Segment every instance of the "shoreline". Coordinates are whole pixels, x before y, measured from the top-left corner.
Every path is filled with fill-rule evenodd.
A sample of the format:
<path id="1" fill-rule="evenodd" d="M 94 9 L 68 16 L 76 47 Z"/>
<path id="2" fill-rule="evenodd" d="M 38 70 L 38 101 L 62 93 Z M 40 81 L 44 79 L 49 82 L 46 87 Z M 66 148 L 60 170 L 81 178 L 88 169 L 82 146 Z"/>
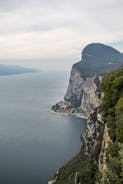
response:
<path id="1" fill-rule="evenodd" d="M 79 153 L 77 154 L 70 160 L 64 165 L 60 168 L 58 173 L 59 174 L 55 173 L 54 178 L 54 180 L 50 180 L 53 182 L 50 184 L 61 184 L 65 183 L 66 184 L 70 184 L 74 182 L 76 179 L 78 175 L 79 178 L 79 174 L 82 173 L 84 168 L 86 168 L 87 165 L 93 165 L 95 168 L 95 172 L 97 172 L 99 168 L 99 157 L 101 149 L 103 135 L 104 131 L 103 127 L 103 122 L 99 121 L 97 117 L 98 112 L 97 114 L 98 109 L 95 109 L 93 113 L 91 114 L 90 115 L 87 121 L 87 127 L 83 133 L 82 132 L 80 136 L 82 144 L 83 145 L 81 145 Z M 70 180 L 68 182 L 68 172 L 69 174 L 69 178 Z M 100 127 L 100 131 L 99 129 Z M 96 131 L 96 135 L 95 133 Z"/>
<path id="2" fill-rule="evenodd" d="M 49 110 L 50 113 L 59 114 L 57 115 L 66 116 L 73 116 L 78 118 L 87 120 L 88 119 L 84 114 L 78 113 L 69 113 L 57 112 L 53 110 Z"/>
<path id="3" fill-rule="evenodd" d="M 81 116 L 81 113 L 72 113 L 68 112 L 70 113 L 57 112 L 54 110 L 52 109 L 48 111 L 51 113 L 52 113 L 63 116 L 74 116 L 74 117 L 87 120 L 88 119 L 83 113 Z M 82 151 L 84 154 L 85 150 L 84 147 L 82 150 L 82 146 L 83 148 L 85 144 L 84 136 L 83 138 L 82 133 L 80 135 L 81 141 L 81 143 L 83 139 L 83 144 L 80 149 L 79 153 L 74 156 L 73 159 L 72 159 L 67 163 L 71 162 L 71 160 L 72 160 L 79 155 L 80 157 Z M 57 178 L 59 171 L 63 166 L 61 166 L 57 171 L 55 174 L 55 175 L 54 179 L 48 181 L 48 184 L 55 184 L 57 182 Z"/>

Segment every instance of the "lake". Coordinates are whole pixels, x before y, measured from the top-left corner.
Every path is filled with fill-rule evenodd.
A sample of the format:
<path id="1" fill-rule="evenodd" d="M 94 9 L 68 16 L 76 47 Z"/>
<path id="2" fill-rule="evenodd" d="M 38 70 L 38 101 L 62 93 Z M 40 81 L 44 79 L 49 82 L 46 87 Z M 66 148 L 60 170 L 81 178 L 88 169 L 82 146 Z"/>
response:
<path id="1" fill-rule="evenodd" d="M 53 105 L 58 101 L 62 99 L 66 91 L 69 77 L 68 73 L 62 72 L 44 72 L 36 73 L 10 76 L 0 77 L 0 184 L 47 184 L 49 179 L 50 181 L 53 177 L 55 172 L 59 168 L 69 160 L 77 153 L 79 152 L 81 146 L 80 135 L 86 128 L 86 120 L 85 120 L 70 116 L 63 116 L 53 113 L 49 112 L 52 105 Z"/>

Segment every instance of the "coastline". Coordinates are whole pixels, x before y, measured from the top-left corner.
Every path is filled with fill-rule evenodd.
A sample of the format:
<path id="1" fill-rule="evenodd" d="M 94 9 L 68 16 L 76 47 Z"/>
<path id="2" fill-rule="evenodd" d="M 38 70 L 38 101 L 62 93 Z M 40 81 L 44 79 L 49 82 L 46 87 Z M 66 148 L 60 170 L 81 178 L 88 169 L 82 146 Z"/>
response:
<path id="1" fill-rule="evenodd" d="M 54 178 L 47 184 L 70 184 L 78 178 L 75 177 L 80 177 L 79 174 L 79 173 L 83 172 L 84 168 L 86 168 L 86 165 L 90 164 L 94 165 L 96 171 L 97 169 L 98 171 L 99 164 L 98 166 L 99 161 L 99 157 L 101 149 L 103 133 L 103 123 L 100 116 L 99 112 L 99 107 L 94 109 L 93 110 L 90 114 L 89 117 L 87 117 L 81 113 L 74 112 L 74 113 L 68 112 L 70 113 L 64 113 L 59 111 L 57 112 L 52 109 L 50 112 L 60 115 L 65 116 L 74 116 L 81 119 L 86 119 L 87 121 L 87 127 L 84 132 L 80 134 L 80 138 L 82 143 L 82 145 L 78 154 L 74 156 L 71 160 L 59 169 L 58 172 L 55 173 Z M 70 180 L 68 183 L 68 174 L 69 173 Z"/>
<path id="2" fill-rule="evenodd" d="M 88 119 L 85 115 L 81 113 L 77 113 L 65 112 L 56 111 L 51 108 L 49 111 L 51 113 L 52 113 L 63 116 L 74 116 L 74 117 L 87 120 Z M 80 158 L 83 154 L 83 159 L 85 156 L 85 144 L 86 142 L 82 133 L 81 132 L 80 137 L 82 143 L 82 147 L 81 145 L 79 153 L 72 158 L 68 163 L 68 164 L 72 162 L 72 160 L 73 162 L 75 158 L 80 159 Z M 48 181 L 48 184 L 53 184 L 57 183 L 58 176 L 62 168 L 63 167 L 65 166 L 61 166 L 61 168 L 59 168 L 55 174 L 53 179 Z M 86 128 L 85 131 L 86 133 Z"/>
<path id="3" fill-rule="evenodd" d="M 57 112 L 55 111 L 51 110 L 48 112 L 56 114 L 63 116 L 72 116 L 82 119 L 87 119 L 85 120 L 89 119 L 83 114 L 79 113 L 67 113 Z"/>
<path id="4" fill-rule="evenodd" d="M 88 119 L 83 113 L 82 115 L 79 113 L 75 113 L 77 114 L 70 114 L 70 116 L 75 116 L 75 117 L 87 120 Z"/>
<path id="5" fill-rule="evenodd" d="M 65 116 L 74 116 L 78 118 L 86 119 L 86 121 L 88 117 L 85 115 L 86 114 L 82 112 L 81 108 L 75 108 L 70 102 L 64 101 L 60 101 L 58 102 L 54 105 L 52 106 L 50 112 Z"/>
<path id="6" fill-rule="evenodd" d="M 111 47 L 98 43 L 93 43 L 88 45 L 83 49 L 81 61 L 74 64 L 72 67 L 68 86 L 67 91 L 64 97 L 65 101 L 61 101 L 56 104 L 51 108 L 57 113 L 63 115 L 71 115 L 76 117 L 83 118 L 87 120 L 87 127 L 85 131 L 81 136 L 82 141 L 84 146 L 82 146 L 80 152 L 71 160 L 59 169 L 59 173 L 54 176 L 55 184 L 74 184 L 87 183 L 89 184 L 102 183 L 121 183 L 117 180 L 121 181 L 122 169 L 122 161 L 120 153 L 123 149 L 118 143 L 123 143 L 122 131 L 122 112 L 123 96 L 121 92 L 122 84 L 123 80 L 122 79 L 123 70 L 121 68 L 118 73 L 117 69 L 122 65 L 122 57 L 121 53 L 117 50 Z M 111 145 L 108 144 L 112 141 L 117 144 Z M 108 65 L 113 64 L 116 59 L 116 65 Z M 113 63 L 108 63 L 110 59 Z M 116 73 L 112 72 L 116 70 Z M 114 157 L 117 161 L 115 162 Z M 110 72 L 110 74 L 106 74 Z M 117 160 L 117 156 L 119 159 Z"/>
<path id="7" fill-rule="evenodd" d="M 80 174 L 84 173 L 88 166 L 91 168 L 94 168 L 95 172 L 97 172 L 99 168 L 99 164 L 98 166 L 99 161 L 99 157 L 101 149 L 102 142 L 104 130 L 103 127 L 103 123 L 98 120 L 97 117 L 97 109 L 95 109 L 95 111 L 91 114 L 87 121 L 87 124 L 88 126 L 84 132 L 80 136 L 82 144 L 80 148 L 80 150 L 78 154 L 77 154 L 69 161 L 59 169 L 59 173 L 58 174 L 56 173 L 54 177 L 54 181 L 56 181 L 50 184 L 72 184 L 78 179 L 80 179 Z M 96 132 L 97 132 L 95 135 L 93 134 Z"/>

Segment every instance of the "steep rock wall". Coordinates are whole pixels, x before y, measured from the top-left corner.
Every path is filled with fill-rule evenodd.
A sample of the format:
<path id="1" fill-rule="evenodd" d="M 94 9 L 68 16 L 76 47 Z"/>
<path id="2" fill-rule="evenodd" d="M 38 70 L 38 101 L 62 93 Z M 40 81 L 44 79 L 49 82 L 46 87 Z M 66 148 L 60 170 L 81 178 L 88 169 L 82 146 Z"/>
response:
<path id="1" fill-rule="evenodd" d="M 80 106 L 84 115 L 88 117 L 92 110 L 100 105 L 100 101 L 98 97 L 98 85 L 102 77 L 95 75 L 92 77 L 86 78 L 82 78 L 81 74 L 74 66 L 72 69 L 69 83 L 66 95 L 65 96 L 65 100 L 70 101 L 72 102 L 74 106 Z"/>

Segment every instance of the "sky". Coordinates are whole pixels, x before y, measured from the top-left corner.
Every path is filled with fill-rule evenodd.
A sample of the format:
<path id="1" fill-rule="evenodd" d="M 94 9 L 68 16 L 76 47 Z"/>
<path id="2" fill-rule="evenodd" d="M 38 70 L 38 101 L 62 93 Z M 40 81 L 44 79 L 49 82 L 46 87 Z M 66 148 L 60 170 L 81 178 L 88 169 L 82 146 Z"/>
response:
<path id="1" fill-rule="evenodd" d="M 106 44 L 114 47 L 122 52 L 123 52 L 123 0 L 60 0 L 0 0 L 0 63 L 7 64 L 13 64 L 50 70 L 51 69 L 59 69 L 66 70 L 71 68 L 72 64 L 80 60 L 81 56 L 81 52 L 84 47 L 88 44 L 93 42 L 97 42 Z"/>

